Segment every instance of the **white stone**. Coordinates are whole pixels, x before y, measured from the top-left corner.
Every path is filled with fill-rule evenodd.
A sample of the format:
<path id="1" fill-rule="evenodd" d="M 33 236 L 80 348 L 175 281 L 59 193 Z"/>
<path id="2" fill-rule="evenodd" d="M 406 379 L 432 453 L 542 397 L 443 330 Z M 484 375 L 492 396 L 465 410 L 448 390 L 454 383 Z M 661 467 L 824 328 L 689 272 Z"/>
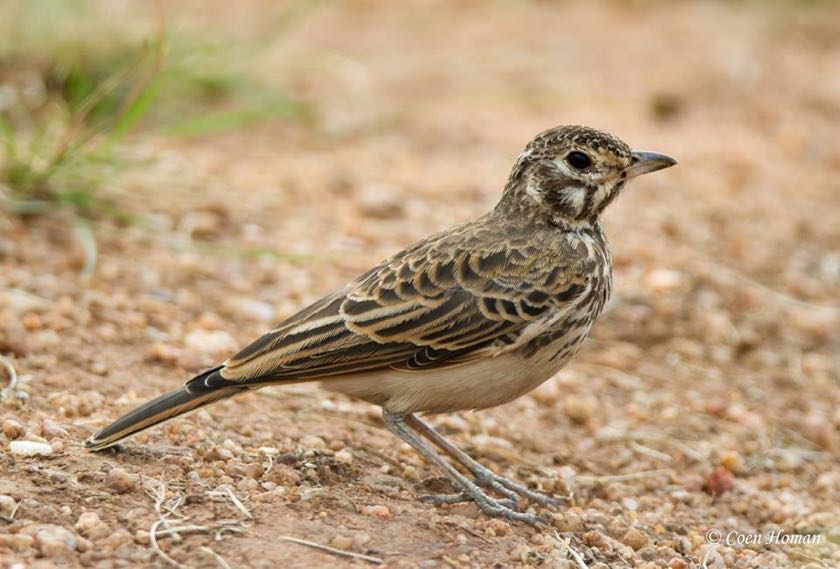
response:
<path id="1" fill-rule="evenodd" d="M 52 454 L 53 450 L 51 446 L 47 443 L 15 440 L 10 443 L 10 447 L 12 454 L 29 457 L 36 456 L 48 456 Z"/>
<path id="2" fill-rule="evenodd" d="M 231 335 L 226 332 L 218 330 L 214 331 L 196 330 L 186 335 L 185 340 L 186 345 L 190 348 L 201 352 L 213 354 L 235 350 L 237 346 L 235 341 Z"/>

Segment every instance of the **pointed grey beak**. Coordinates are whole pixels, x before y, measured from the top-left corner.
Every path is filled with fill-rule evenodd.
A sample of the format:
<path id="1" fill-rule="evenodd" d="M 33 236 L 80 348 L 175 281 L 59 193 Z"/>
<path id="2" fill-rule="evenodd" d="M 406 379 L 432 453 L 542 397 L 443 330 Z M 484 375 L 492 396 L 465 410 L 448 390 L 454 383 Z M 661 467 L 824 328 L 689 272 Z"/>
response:
<path id="1" fill-rule="evenodd" d="M 630 166 L 625 169 L 628 180 L 640 175 L 660 170 L 677 164 L 676 160 L 666 155 L 654 152 L 642 151 L 632 151 L 632 162 Z"/>

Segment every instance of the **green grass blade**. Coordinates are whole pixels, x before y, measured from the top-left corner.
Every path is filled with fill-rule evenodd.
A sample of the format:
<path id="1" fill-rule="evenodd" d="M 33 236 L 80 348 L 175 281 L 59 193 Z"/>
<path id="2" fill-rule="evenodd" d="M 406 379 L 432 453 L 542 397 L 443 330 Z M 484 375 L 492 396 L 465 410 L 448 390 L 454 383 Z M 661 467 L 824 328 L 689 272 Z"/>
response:
<path id="1" fill-rule="evenodd" d="M 156 78 L 149 83 L 130 104 L 109 131 L 108 140 L 111 143 L 116 142 L 123 137 L 135 127 L 137 123 L 145 117 L 150 108 L 152 103 L 158 95 L 161 89 L 161 81 Z"/>
<path id="2" fill-rule="evenodd" d="M 264 120 L 283 118 L 308 119 L 311 115 L 310 106 L 305 103 L 288 99 L 261 108 L 216 112 L 185 120 L 170 126 L 165 130 L 166 134 L 177 136 L 201 136 L 211 134 L 227 132 L 245 127 Z"/>

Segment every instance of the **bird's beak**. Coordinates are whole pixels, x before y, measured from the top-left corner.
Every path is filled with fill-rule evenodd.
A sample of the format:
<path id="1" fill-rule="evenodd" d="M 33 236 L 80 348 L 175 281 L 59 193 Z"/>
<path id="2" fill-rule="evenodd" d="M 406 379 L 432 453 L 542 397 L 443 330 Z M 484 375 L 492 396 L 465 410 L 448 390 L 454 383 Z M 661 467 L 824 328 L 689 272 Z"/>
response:
<path id="1" fill-rule="evenodd" d="M 632 163 L 625 170 L 628 180 L 640 175 L 660 170 L 677 164 L 676 160 L 666 155 L 654 152 L 642 151 L 633 151 L 631 155 L 632 157 Z"/>

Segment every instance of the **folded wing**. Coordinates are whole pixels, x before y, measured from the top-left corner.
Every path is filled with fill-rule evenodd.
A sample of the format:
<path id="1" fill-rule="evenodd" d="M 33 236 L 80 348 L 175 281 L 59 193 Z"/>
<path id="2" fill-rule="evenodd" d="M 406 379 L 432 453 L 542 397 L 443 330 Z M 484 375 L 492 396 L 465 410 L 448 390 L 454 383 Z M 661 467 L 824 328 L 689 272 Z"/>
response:
<path id="1" fill-rule="evenodd" d="M 453 233 L 436 236 L 387 260 L 346 287 L 303 310 L 226 361 L 218 374 L 194 380 L 210 387 L 315 379 L 386 368 L 408 371 L 461 364 L 472 359 L 488 355 L 514 341 L 525 328 L 583 293 L 587 286 L 586 270 L 571 250 L 563 254 L 513 247 L 509 244 L 464 242 L 453 248 Z"/>

